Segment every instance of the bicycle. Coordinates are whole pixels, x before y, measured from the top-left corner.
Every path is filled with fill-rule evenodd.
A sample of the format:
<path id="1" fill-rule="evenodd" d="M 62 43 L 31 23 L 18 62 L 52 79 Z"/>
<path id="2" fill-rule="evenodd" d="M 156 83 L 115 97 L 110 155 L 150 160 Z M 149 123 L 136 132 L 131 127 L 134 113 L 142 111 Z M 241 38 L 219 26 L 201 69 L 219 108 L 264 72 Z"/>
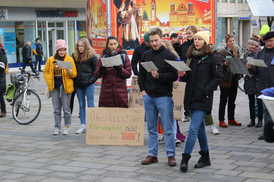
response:
<path id="1" fill-rule="evenodd" d="M 12 107 L 12 114 L 13 118 L 18 124 L 23 125 L 27 125 L 31 123 L 36 120 L 40 113 L 41 109 L 41 100 L 38 94 L 34 90 L 30 88 L 30 82 L 31 78 L 35 78 L 39 80 L 39 76 L 36 74 L 32 74 L 20 68 L 20 73 L 11 74 L 11 82 L 15 87 L 15 89 L 12 100 L 10 100 Z"/>

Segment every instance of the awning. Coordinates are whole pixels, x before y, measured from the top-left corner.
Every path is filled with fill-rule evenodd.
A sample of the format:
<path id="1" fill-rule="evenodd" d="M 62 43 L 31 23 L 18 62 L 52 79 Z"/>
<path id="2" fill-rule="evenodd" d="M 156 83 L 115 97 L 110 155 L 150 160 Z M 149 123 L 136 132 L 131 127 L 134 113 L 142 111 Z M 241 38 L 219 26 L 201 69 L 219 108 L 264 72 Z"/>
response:
<path id="1" fill-rule="evenodd" d="M 274 16 L 274 4 L 272 0 L 247 0 L 248 3 L 250 8 L 253 15 L 254 16 Z"/>

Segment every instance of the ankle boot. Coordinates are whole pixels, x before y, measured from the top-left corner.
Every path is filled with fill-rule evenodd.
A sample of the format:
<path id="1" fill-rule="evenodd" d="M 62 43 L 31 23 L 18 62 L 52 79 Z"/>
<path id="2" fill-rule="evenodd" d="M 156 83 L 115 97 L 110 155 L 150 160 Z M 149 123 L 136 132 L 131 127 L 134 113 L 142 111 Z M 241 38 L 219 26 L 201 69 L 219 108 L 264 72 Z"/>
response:
<path id="1" fill-rule="evenodd" d="M 262 125 L 262 120 L 258 120 L 258 122 L 256 126 L 256 128 L 258 128 L 262 127 L 263 123 Z"/>
<path id="2" fill-rule="evenodd" d="M 182 158 L 181 162 L 180 167 L 181 172 L 187 172 L 188 168 L 188 162 L 191 157 L 191 155 L 187 154 L 182 154 Z"/>
<path id="3" fill-rule="evenodd" d="M 201 156 L 198 161 L 197 164 L 195 164 L 194 168 L 202 168 L 208 166 L 212 165 L 211 164 L 210 160 L 209 153 L 208 151 L 200 151 L 199 153 Z"/>
<path id="4" fill-rule="evenodd" d="M 249 127 L 254 127 L 255 125 L 255 120 L 253 119 L 251 119 L 250 123 L 246 126 Z"/>

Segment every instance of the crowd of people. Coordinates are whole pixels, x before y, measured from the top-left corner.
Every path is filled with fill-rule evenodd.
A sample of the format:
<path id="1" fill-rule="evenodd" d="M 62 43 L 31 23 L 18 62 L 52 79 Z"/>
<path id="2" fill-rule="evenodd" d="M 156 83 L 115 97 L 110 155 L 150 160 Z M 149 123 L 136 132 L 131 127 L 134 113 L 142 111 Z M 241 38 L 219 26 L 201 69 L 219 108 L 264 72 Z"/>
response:
<path id="1" fill-rule="evenodd" d="M 99 100 L 99 107 L 115 107 L 128 108 L 128 93 L 126 81 L 132 76 L 132 72 L 137 77 L 141 95 L 144 101 L 145 118 L 148 132 L 148 154 L 141 162 L 142 166 L 158 162 L 158 126 L 162 125 L 168 165 L 172 167 L 177 165 L 175 159 L 177 123 L 173 116 L 173 102 L 172 98 L 173 82 L 178 81 L 185 82 L 184 107 L 185 122 L 190 122 L 189 130 L 182 153 L 180 168 L 181 172 L 187 172 L 190 158 L 197 139 L 200 145 L 200 157 L 194 167 L 201 168 L 211 165 L 207 136 L 205 128 L 207 118 L 211 118 L 212 131 L 215 135 L 220 133 L 212 121 L 211 115 L 214 93 L 220 87 L 219 127 L 227 128 L 229 125 L 236 126 L 242 125 L 235 117 L 236 102 L 239 80 L 244 76 L 245 83 L 244 87 L 249 100 L 250 118 L 249 127 L 273 126 L 273 121 L 267 110 L 262 101 L 258 97 L 263 89 L 274 87 L 274 32 L 269 32 L 261 37 L 253 35 L 247 43 L 247 50 L 242 61 L 240 57 L 240 52 L 232 35 L 227 34 L 225 38 L 226 47 L 218 51 L 210 42 L 210 35 L 208 31 L 200 31 L 194 26 L 189 26 L 186 30 L 187 40 L 180 42 L 176 33 L 171 34 L 170 40 L 164 40 L 162 30 L 156 27 L 145 33 L 143 43 L 135 49 L 131 62 L 126 51 L 121 48 L 119 41 L 116 37 L 108 37 L 102 55 L 98 58 L 89 40 L 83 37 L 76 43 L 75 50 L 71 56 L 67 53 L 67 43 L 63 40 L 57 40 L 55 46 L 55 54 L 47 60 L 43 72 L 44 76 L 52 102 L 54 118 L 54 128 L 53 135 L 69 135 L 71 123 L 71 115 L 73 107 L 74 95 L 78 96 L 79 106 L 80 126 L 76 134 L 86 133 L 86 107 L 94 107 L 95 81 L 102 78 Z M 3 97 L 5 93 L 5 73 L 7 65 L 7 58 L 4 50 L 1 45 L 0 50 L 0 94 L 1 112 L 0 117 L 5 117 L 6 110 Z M 39 39 L 36 39 L 36 56 L 38 69 L 32 66 L 30 57 L 31 46 L 28 41 L 23 49 L 24 67 L 29 65 L 34 73 L 41 71 L 41 57 L 43 53 Z M 250 74 L 245 75 L 233 72 L 230 67 L 231 59 L 243 62 Z M 184 61 L 191 71 L 182 72 L 167 64 L 166 60 L 175 61 Z M 119 55 L 123 63 L 118 66 L 108 67 L 104 66 L 103 59 Z M 263 60 L 267 67 L 260 67 L 252 65 L 246 61 L 250 57 Z M 148 71 L 139 63 L 143 62 L 153 62 L 158 69 Z M 225 122 L 225 116 L 226 104 L 227 108 L 228 123 Z M 64 123 L 62 129 L 62 109 L 64 117 Z M 264 138 L 268 133 L 264 132 L 260 139 Z M 61 66 L 60 62 L 68 64 L 68 66 Z M 269 128 L 264 130 L 269 131 Z"/>

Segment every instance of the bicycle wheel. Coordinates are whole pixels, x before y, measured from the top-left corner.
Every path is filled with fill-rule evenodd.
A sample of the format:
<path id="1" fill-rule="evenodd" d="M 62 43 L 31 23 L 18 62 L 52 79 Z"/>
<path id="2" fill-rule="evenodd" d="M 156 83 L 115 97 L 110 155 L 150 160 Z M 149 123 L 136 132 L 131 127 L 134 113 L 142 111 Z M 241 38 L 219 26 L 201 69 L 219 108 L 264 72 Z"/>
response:
<path id="1" fill-rule="evenodd" d="M 27 90 L 26 92 L 22 92 L 16 97 L 12 106 L 12 115 L 14 119 L 18 124 L 23 125 L 27 125 L 31 123 L 39 116 L 41 109 L 41 101 L 39 95 L 32 90 Z"/>

